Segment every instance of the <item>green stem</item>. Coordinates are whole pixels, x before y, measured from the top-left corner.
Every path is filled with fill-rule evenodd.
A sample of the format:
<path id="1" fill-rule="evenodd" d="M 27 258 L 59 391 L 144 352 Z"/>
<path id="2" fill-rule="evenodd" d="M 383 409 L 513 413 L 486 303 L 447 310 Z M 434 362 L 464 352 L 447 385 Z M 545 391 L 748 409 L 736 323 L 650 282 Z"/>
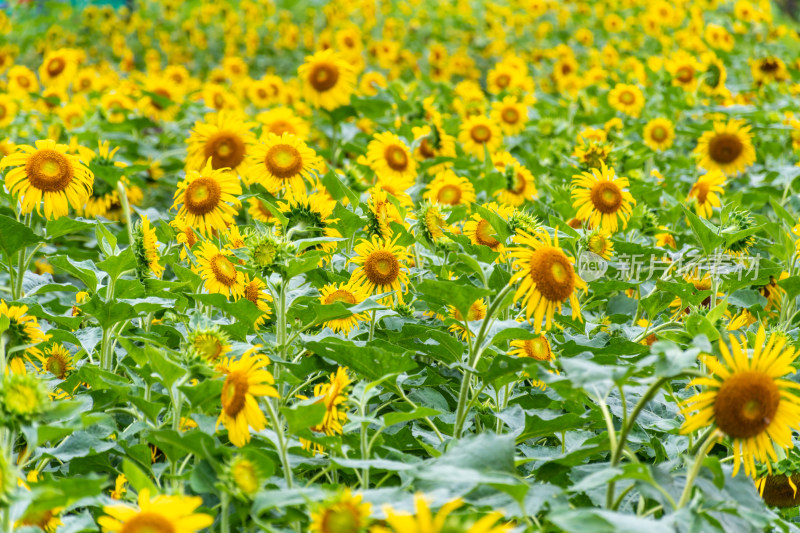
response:
<path id="1" fill-rule="evenodd" d="M 376 321 L 376 310 L 372 310 L 374 311 L 371 311 L 371 317 L 369 333 L 368 340 L 370 343 L 374 338 L 375 327 Z"/>
<path id="2" fill-rule="evenodd" d="M 369 457 L 368 434 L 369 422 L 363 421 L 361 425 L 360 446 L 361 444 L 361 456 L 362 460 L 367 461 Z M 364 466 L 361 480 L 363 489 L 368 489 L 369 485 L 370 471 L 369 466 Z M 360 409 L 362 418 L 366 418 L 366 412 L 367 410 L 366 401 L 362 398 Z"/>
<path id="3" fill-rule="evenodd" d="M 129 244 L 133 247 L 134 240 L 134 236 L 131 218 L 129 202 L 128 201 L 127 192 L 124 184 L 121 180 L 117 182 L 117 187 L 124 219 L 126 225 L 129 238 Z"/>
<path id="4" fill-rule="evenodd" d="M 230 533 L 229 516 L 229 512 L 230 496 L 226 491 L 222 491 L 221 495 L 220 516 L 220 533 Z"/>
<path id="5" fill-rule="evenodd" d="M 278 449 L 282 467 L 284 471 L 284 475 L 288 488 L 293 488 L 293 484 L 292 471 L 289 463 L 285 436 L 283 426 L 272 403 L 272 399 L 267 399 L 263 402 L 266 406 L 272 422 L 273 428 L 277 436 L 278 444 Z"/>
<path id="6" fill-rule="evenodd" d="M 707 454 L 718 438 L 718 435 L 716 431 L 711 431 L 703 443 L 695 457 L 693 466 L 687 477 L 686 483 L 680 499 L 677 506 L 676 511 L 684 506 L 689 501 L 691 494 L 691 490 L 702 466 L 703 461 Z"/>

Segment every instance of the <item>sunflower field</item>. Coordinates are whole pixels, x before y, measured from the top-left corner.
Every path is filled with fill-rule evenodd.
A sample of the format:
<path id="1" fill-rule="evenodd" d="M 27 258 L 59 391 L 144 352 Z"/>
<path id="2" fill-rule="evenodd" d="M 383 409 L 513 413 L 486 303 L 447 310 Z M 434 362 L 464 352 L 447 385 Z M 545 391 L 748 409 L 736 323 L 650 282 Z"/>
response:
<path id="1" fill-rule="evenodd" d="M 800 305 L 800 28 L 789 0 L 149 0 L 114 2 L 0 1 L 0 421 L 0 532 L 245 533 L 630 533 L 800 531 Z"/>

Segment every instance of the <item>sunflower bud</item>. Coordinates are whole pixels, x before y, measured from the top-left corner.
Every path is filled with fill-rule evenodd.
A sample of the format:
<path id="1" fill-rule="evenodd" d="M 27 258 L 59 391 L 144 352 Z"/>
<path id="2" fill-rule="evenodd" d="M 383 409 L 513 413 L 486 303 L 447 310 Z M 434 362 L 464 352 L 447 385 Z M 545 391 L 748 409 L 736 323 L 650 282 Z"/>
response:
<path id="1" fill-rule="evenodd" d="M 27 423 L 33 421 L 43 414 L 49 404 L 47 400 L 47 394 L 41 382 L 34 374 L 9 374 L 4 376 L 2 391 L 0 397 L 2 401 L 0 410 L 4 413 L 3 419 L 6 425 L 12 425 L 16 423 Z"/>

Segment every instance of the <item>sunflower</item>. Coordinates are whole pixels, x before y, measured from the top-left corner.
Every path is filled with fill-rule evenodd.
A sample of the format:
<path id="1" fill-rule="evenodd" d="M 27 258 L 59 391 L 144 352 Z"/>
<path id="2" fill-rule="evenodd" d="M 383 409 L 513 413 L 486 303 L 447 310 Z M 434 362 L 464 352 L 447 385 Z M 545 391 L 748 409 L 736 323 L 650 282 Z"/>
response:
<path id="1" fill-rule="evenodd" d="M 423 198 L 432 203 L 436 203 L 443 206 L 471 205 L 476 200 L 475 190 L 470 180 L 464 177 L 456 175 L 452 170 L 447 169 L 438 173 L 434 179 L 426 188 Z"/>
<path id="2" fill-rule="evenodd" d="M 216 326 L 208 328 L 202 328 L 193 329 L 187 336 L 188 351 L 193 355 L 201 358 L 212 364 L 222 360 L 232 349 L 228 335 Z"/>
<path id="3" fill-rule="evenodd" d="M 587 244 L 587 249 L 591 252 L 607 260 L 610 259 L 613 253 L 613 243 L 610 239 L 610 236 L 601 229 L 593 231 L 587 238 L 586 242 Z"/>
<path id="4" fill-rule="evenodd" d="M 449 326 L 449 331 L 460 336 L 462 340 L 466 340 L 468 336 L 474 336 L 470 330 L 465 328 L 464 324 L 465 318 L 459 310 L 453 306 L 448 306 L 448 317 L 457 322 Z M 471 304 L 466 317 L 466 323 L 482 320 L 486 317 L 487 307 L 484 299 L 480 298 Z"/>
<path id="5" fill-rule="evenodd" d="M 187 170 L 202 171 L 210 157 L 212 170 L 227 168 L 240 174 L 245 163 L 248 147 L 254 145 L 256 140 L 250 131 L 256 123 L 245 122 L 234 114 L 227 112 L 220 112 L 209 117 L 207 123 L 198 121 L 186 142 L 188 146 L 187 151 L 186 166 Z"/>
<path id="6" fill-rule="evenodd" d="M 590 141 L 583 141 L 575 146 L 572 156 L 580 162 L 587 168 L 598 168 L 604 164 L 608 164 L 613 146 L 609 142 L 592 140 Z"/>
<path id="7" fill-rule="evenodd" d="M 278 204 L 278 208 L 287 220 L 287 227 L 281 227 L 282 231 L 293 240 L 330 238 L 337 239 L 342 237 L 341 233 L 332 226 L 339 220 L 331 217 L 337 203 L 328 196 L 320 192 L 316 192 L 312 195 L 298 194 L 293 194 Z M 323 241 L 307 247 L 306 250 L 321 250 L 326 253 L 332 253 L 339 244 L 335 241 Z"/>
<path id="8" fill-rule="evenodd" d="M 447 239 L 445 232 L 450 232 L 454 230 L 448 224 L 438 204 L 433 204 L 427 201 L 422 203 L 416 212 L 417 223 L 416 228 L 417 233 L 426 241 L 433 244 L 437 244 Z"/>
<path id="9" fill-rule="evenodd" d="M 320 289 L 320 302 L 324 305 L 329 305 L 340 302 L 350 305 L 356 305 L 362 303 L 369 296 L 363 287 L 351 282 L 346 283 L 328 284 Z M 329 327 L 334 333 L 343 332 L 346 338 L 352 330 L 358 326 L 359 322 L 369 320 L 369 312 L 354 313 L 348 317 L 330 320 L 323 324 L 324 327 Z"/>
<path id="10" fill-rule="evenodd" d="M 46 372 L 51 374 L 59 380 L 63 380 L 67 378 L 71 372 L 75 370 L 73 358 L 69 350 L 60 343 L 55 343 L 44 350 L 44 355 L 40 358 L 42 374 Z"/>
<path id="11" fill-rule="evenodd" d="M 648 122 L 645 127 L 643 133 L 643 137 L 645 145 L 654 150 L 661 151 L 668 149 L 673 144 L 675 137 L 674 127 L 671 121 L 665 118 L 656 118 Z"/>
<path id="12" fill-rule="evenodd" d="M 766 504 L 773 507 L 786 508 L 797 507 L 800 503 L 800 495 L 798 495 L 798 485 L 800 485 L 800 473 L 796 472 L 792 473 L 788 471 L 788 475 L 784 473 L 768 474 L 756 479 L 755 483 L 760 495 Z"/>
<path id="13" fill-rule="evenodd" d="M 287 133 L 302 139 L 309 137 L 310 127 L 308 122 L 296 114 L 292 109 L 285 107 L 277 107 L 270 110 L 258 114 L 256 118 L 262 125 L 262 130 L 265 135 L 271 133 L 280 136 Z"/>
<path id="14" fill-rule="evenodd" d="M 792 429 L 800 425 L 800 399 L 795 392 L 800 386 L 795 382 L 780 378 L 796 371 L 792 366 L 797 356 L 794 348 L 786 345 L 785 337 L 774 332 L 767 340 L 763 324 L 757 332 L 752 355 L 748 357 L 747 337 L 737 339 L 730 334 L 730 349 L 721 339 L 719 346 L 724 362 L 712 356 L 704 356 L 702 360 L 713 374 L 709 376 L 693 379 L 688 386 L 704 386 L 705 390 L 689 398 L 682 406 L 682 411 L 687 417 L 681 428 L 682 433 L 687 434 L 712 425 L 731 439 L 734 455 L 734 477 L 743 463 L 746 475 L 756 476 L 755 460 L 766 464 L 771 473 L 769 459 L 777 460 L 774 444 L 785 450 L 792 447 Z"/>
<path id="15" fill-rule="evenodd" d="M 18 106 L 15 99 L 6 94 L 0 94 L 0 127 L 5 127 L 11 124 L 16 116 L 18 110 Z"/>
<path id="16" fill-rule="evenodd" d="M 21 519 L 15 522 L 15 528 L 21 528 L 25 526 L 31 526 L 47 533 L 55 533 L 60 525 L 64 525 L 59 516 L 59 514 L 64 508 L 55 508 L 36 511 L 28 511 L 23 515 Z"/>
<path id="17" fill-rule="evenodd" d="M 609 104 L 613 109 L 633 117 L 638 117 L 645 104 L 645 98 L 640 88 L 635 85 L 620 83 L 615 86 L 608 94 L 608 100 Z"/>
<path id="18" fill-rule="evenodd" d="M 43 332 L 35 316 L 27 315 L 28 307 L 24 305 L 18 306 L 6 304 L 5 300 L 0 300 L 0 315 L 9 319 L 9 325 L 5 335 L 9 336 L 6 342 L 6 350 L 16 347 L 27 346 L 23 352 L 10 353 L 12 370 L 24 372 L 24 365 L 20 356 L 35 357 L 41 360 L 42 356 L 41 351 L 36 345 L 49 340 L 51 336 Z"/>
<path id="19" fill-rule="evenodd" d="M 782 82 L 791 79 L 791 77 L 784 62 L 779 57 L 771 56 L 760 59 L 751 62 L 751 72 L 754 80 L 757 85 L 767 84 L 773 82 Z"/>
<path id="20" fill-rule="evenodd" d="M 310 533 L 359 533 L 367 525 L 371 511 L 371 504 L 363 501 L 363 496 L 359 494 L 353 495 L 350 489 L 345 489 L 334 501 L 323 504 L 311 514 Z"/>
<path id="21" fill-rule="evenodd" d="M 572 189 L 573 207 L 577 208 L 576 218 L 587 220 L 592 228 L 599 228 L 609 233 L 613 233 L 619 230 L 619 224 L 618 217 L 622 222 L 622 229 L 626 228 L 632 207 L 636 203 L 631 194 L 624 188 L 629 186 L 628 178 L 622 177 L 616 177 L 614 169 L 602 164 L 601 168 L 573 176 Z"/>
<path id="22" fill-rule="evenodd" d="M 357 255 L 349 261 L 360 266 L 351 274 L 351 282 L 364 288 L 368 294 L 372 295 L 393 291 L 399 303 L 403 304 L 403 286 L 408 287 L 408 269 L 407 265 L 410 258 L 407 248 L 396 244 L 397 238 L 390 242 L 385 242 L 374 236 L 371 241 L 363 240 L 353 249 Z"/>
<path id="23" fill-rule="evenodd" d="M 233 296 L 236 300 L 244 294 L 244 274 L 236 269 L 235 263 L 228 258 L 233 254 L 228 250 L 220 249 L 210 241 L 203 241 L 196 254 L 198 261 L 199 273 L 204 281 L 205 288 L 211 293 L 219 293 L 228 297 Z"/>
<path id="24" fill-rule="evenodd" d="M 266 426 L 266 419 L 258 404 L 256 397 L 265 396 L 279 398 L 278 393 L 274 386 L 274 379 L 271 373 L 264 368 L 270 363 L 269 359 L 257 355 L 257 349 L 247 351 L 239 360 L 225 359 L 218 369 L 226 375 L 221 395 L 222 409 L 217 424 L 222 423 L 228 431 L 228 436 L 232 444 L 240 448 L 250 441 L 250 426 L 256 431 L 262 431 Z"/>
<path id="25" fill-rule="evenodd" d="M 246 90 L 247 96 L 251 103 L 258 108 L 264 108 L 284 103 L 286 89 L 283 79 L 275 75 L 265 75 L 262 79 L 251 81 Z"/>
<path id="26" fill-rule="evenodd" d="M 298 68 L 298 76 L 302 82 L 303 92 L 303 98 L 313 106 L 328 110 L 332 110 L 349 103 L 356 86 L 356 74 L 353 68 L 337 53 L 330 49 L 326 49 L 306 57 L 305 63 Z"/>
<path id="27" fill-rule="evenodd" d="M 502 172 L 505 178 L 505 186 L 494 193 L 495 197 L 502 203 L 507 205 L 516 207 L 521 205 L 527 201 L 532 200 L 538 196 L 538 192 L 535 185 L 534 177 L 530 171 L 516 160 L 509 152 L 499 152 L 492 155 L 492 159 L 494 166 L 497 170 Z"/>
<path id="28" fill-rule="evenodd" d="M 273 301 L 273 297 L 267 290 L 266 284 L 260 279 L 256 277 L 250 278 L 249 274 L 245 274 L 243 297 L 253 303 L 262 313 L 254 324 L 256 328 L 262 325 L 269 317 L 271 313 L 270 303 Z"/>
<path id="29" fill-rule="evenodd" d="M 151 498 L 149 489 L 143 487 L 138 494 L 138 506 L 134 507 L 123 504 L 104 506 L 103 511 L 105 515 L 96 519 L 104 532 L 125 533 L 194 533 L 211 526 L 214 520 L 211 516 L 194 511 L 203 504 L 202 498 L 198 497 L 158 495 Z"/>
<path id="30" fill-rule="evenodd" d="M 41 203 L 44 202 L 44 214 L 47 219 L 55 219 L 68 214 L 69 208 L 80 209 L 91 194 L 94 175 L 76 156 L 67 153 L 68 147 L 51 140 L 37 140 L 34 147 L 27 145 L 17 145 L 15 153 L 4 157 L 0 162 L 0 168 L 16 167 L 5 174 L 5 184 L 10 193 L 20 199 L 20 213 L 25 214 L 30 213 L 35 208 L 41 214 Z"/>
<path id="31" fill-rule="evenodd" d="M 726 123 L 720 122 L 715 122 L 712 131 L 705 132 L 700 138 L 696 147 L 693 152 L 698 159 L 698 166 L 707 170 L 719 170 L 729 176 L 743 172 L 756 161 L 755 149 L 752 144 L 750 126 L 746 126 L 741 120 L 731 120 Z"/>
<path id="32" fill-rule="evenodd" d="M 161 277 L 164 271 L 164 267 L 159 262 L 159 245 L 155 231 L 151 225 L 148 217 L 143 214 L 139 227 L 138 238 L 136 239 L 135 250 L 139 262 L 142 267 L 141 277 L 143 278 L 147 268 L 157 278 Z"/>
<path id="33" fill-rule="evenodd" d="M 714 169 L 699 177 L 695 184 L 692 187 L 687 197 L 687 202 L 693 199 L 695 200 L 695 210 L 700 217 L 705 218 L 710 218 L 714 207 L 721 207 L 721 201 L 718 195 L 724 194 L 725 176 L 720 170 Z"/>
<path id="34" fill-rule="evenodd" d="M 100 108 L 102 109 L 107 120 L 112 123 L 120 123 L 124 121 L 127 113 L 134 109 L 136 104 L 130 96 L 119 92 L 111 92 L 103 94 L 100 100 Z"/>
<path id="35" fill-rule="evenodd" d="M 221 230 L 234 222 L 234 218 L 237 214 L 237 208 L 240 204 L 238 197 L 242 192 L 241 186 L 237 177 L 226 169 L 213 170 L 212 165 L 210 157 L 202 171 L 192 170 L 188 171 L 184 180 L 180 182 L 174 196 L 174 202 L 171 209 L 179 208 L 177 217 L 205 236 L 212 235 L 214 231 Z"/>
<path id="36" fill-rule="evenodd" d="M 177 231 L 176 240 L 179 245 L 183 245 L 180 252 L 180 256 L 182 260 L 186 260 L 187 252 L 191 250 L 199 240 L 198 236 L 190 225 L 180 218 L 177 218 L 170 222 L 170 226 L 174 228 Z"/>
<path id="37" fill-rule="evenodd" d="M 509 351 L 508 354 L 518 357 L 525 357 L 534 359 L 545 362 L 553 361 L 555 359 L 549 342 L 543 333 L 537 337 L 521 340 L 519 339 L 510 341 L 510 347 L 514 349 Z"/>
<path id="38" fill-rule="evenodd" d="M 493 102 L 492 105 L 491 117 L 494 122 L 499 125 L 505 135 L 513 135 L 518 134 L 524 131 L 528 117 L 528 110 L 526 104 L 519 101 L 514 97 L 506 97 L 500 102 Z"/>
<path id="39" fill-rule="evenodd" d="M 343 433 L 342 423 L 347 420 L 347 412 L 341 407 L 348 401 L 349 395 L 347 389 L 351 383 L 346 368 L 338 367 L 336 372 L 331 374 L 328 382 L 316 385 L 313 392 L 315 398 L 319 398 L 316 402 L 325 404 L 325 413 L 321 423 L 310 428 L 312 431 L 330 436 Z M 300 439 L 304 448 L 312 450 L 315 454 L 322 451 L 322 447 L 305 439 Z M 307 399 L 306 397 L 298 396 L 302 399 Z"/>
<path id="40" fill-rule="evenodd" d="M 236 456 L 231 460 L 228 470 L 228 474 L 232 483 L 237 491 L 243 496 L 249 499 L 253 498 L 264 482 L 266 477 L 258 464 L 243 456 Z"/>
<path id="41" fill-rule="evenodd" d="M 456 140 L 443 129 L 440 123 L 440 119 L 435 118 L 430 125 L 412 128 L 412 133 L 415 140 L 415 144 L 414 155 L 419 162 L 441 157 L 446 158 L 456 158 Z M 453 165 L 450 161 L 430 166 L 428 170 L 432 173 L 436 173 Z"/>
<path id="42" fill-rule="evenodd" d="M 269 132 L 259 145 L 254 146 L 249 157 L 250 166 L 249 171 L 251 180 L 261 184 L 273 194 L 277 194 L 281 192 L 290 192 L 294 194 L 300 194 L 306 191 L 304 179 L 310 182 L 322 171 L 323 165 L 315 151 L 307 146 L 303 140 L 289 133 L 284 133 L 279 136 Z"/>
<path id="43" fill-rule="evenodd" d="M 181 101 L 183 95 L 179 88 L 169 79 L 157 77 L 148 77 L 145 81 L 140 99 L 138 103 L 139 110 L 146 116 L 154 121 L 163 120 L 164 122 L 174 120 L 181 106 L 177 102 Z"/>
<path id="44" fill-rule="evenodd" d="M 486 220 L 479 213 L 475 213 L 465 224 L 463 230 L 463 234 L 467 236 L 472 244 L 486 246 L 499 254 L 498 261 L 504 258 L 505 247 L 502 241 L 496 239 L 496 232 L 490 221 Z M 510 218 L 514 211 L 513 207 L 492 202 L 481 206 L 495 213 L 506 221 Z"/>
<path id="45" fill-rule="evenodd" d="M 404 189 L 410 187 L 414 182 L 417 176 L 417 163 L 407 145 L 396 135 L 390 132 L 385 132 L 374 135 L 367 148 L 366 161 L 369 166 L 376 174 L 381 181 L 392 181 L 406 185 Z"/>
<path id="46" fill-rule="evenodd" d="M 698 82 L 699 75 L 702 71 L 701 64 L 694 56 L 683 50 L 679 50 L 666 61 L 665 66 L 666 70 L 672 77 L 672 85 L 681 87 L 685 90 L 690 91 L 694 90 Z"/>
<path id="47" fill-rule="evenodd" d="M 462 124 L 459 131 L 458 140 L 461 144 L 465 152 L 474 156 L 483 162 L 486 150 L 491 154 L 495 153 L 501 145 L 503 140 L 501 130 L 497 123 L 493 120 L 481 115 L 466 118 Z"/>
<path id="48" fill-rule="evenodd" d="M 377 236 L 385 240 L 391 240 L 393 233 L 390 223 L 396 223 L 405 226 L 405 222 L 397 206 L 390 200 L 388 192 L 379 187 L 374 187 L 369 191 L 370 195 L 367 205 L 368 209 L 366 214 L 368 222 L 366 229 L 367 233 L 371 236 Z"/>
<path id="49" fill-rule="evenodd" d="M 381 89 L 385 89 L 388 85 L 386 78 L 380 72 L 371 71 L 363 74 L 359 82 L 359 94 L 369 97 L 375 97 Z"/>
<path id="50" fill-rule="evenodd" d="M 521 282 L 514 296 L 515 301 L 520 301 L 526 310 L 526 316 L 529 322 L 533 314 L 535 333 L 539 333 L 542 328 L 542 320 L 546 318 L 546 329 L 550 329 L 555 311 L 561 309 L 563 302 L 569 299 L 573 318 L 582 319 L 576 289 L 586 289 L 586 284 L 574 271 L 572 258 L 567 257 L 558 244 L 558 234 L 556 233 L 554 243 L 547 232 L 539 232 L 534 236 L 520 231 L 516 239 L 521 246 L 509 249 L 508 255 L 515 259 L 513 267 L 518 270 L 511 278 L 510 283 Z"/>
<path id="51" fill-rule="evenodd" d="M 22 65 L 15 65 L 9 69 L 6 75 L 7 80 L 7 89 L 9 94 L 20 97 L 28 98 L 31 93 L 37 93 L 40 89 L 39 83 L 34 72 Z"/>
<path id="52" fill-rule="evenodd" d="M 45 86 L 60 86 L 65 87 L 74 80 L 78 65 L 74 52 L 67 49 L 59 49 L 48 53 L 45 57 L 42 64 L 39 68 L 39 75 L 42 82 Z"/>
<path id="53" fill-rule="evenodd" d="M 383 510 L 387 516 L 386 523 L 390 526 L 393 533 L 444 533 L 451 530 L 445 526 L 452 512 L 463 505 L 463 501 L 459 499 L 453 500 L 443 505 L 435 515 L 432 514 L 425 497 L 418 493 L 414 498 L 416 515 L 411 515 L 404 513 L 398 513 L 389 506 L 385 506 Z M 502 517 L 501 512 L 493 512 L 480 519 L 469 527 L 461 526 L 457 530 L 466 533 L 506 533 L 512 530 L 512 524 L 495 525 Z"/>
<path id="54" fill-rule="evenodd" d="M 764 310 L 768 312 L 775 310 L 780 310 L 784 296 L 786 295 L 786 290 L 777 283 L 789 277 L 788 272 L 783 271 L 777 281 L 772 275 L 768 284 L 758 288 L 760 294 L 768 300 Z"/>

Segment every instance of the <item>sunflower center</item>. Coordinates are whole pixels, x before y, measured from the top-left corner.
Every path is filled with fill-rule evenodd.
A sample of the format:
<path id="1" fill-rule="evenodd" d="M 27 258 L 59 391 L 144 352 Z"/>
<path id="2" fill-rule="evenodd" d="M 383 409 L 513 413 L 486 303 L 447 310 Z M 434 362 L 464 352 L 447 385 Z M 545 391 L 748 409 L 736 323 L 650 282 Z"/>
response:
<path id="1" fill-rule="evenodd" d="M 636 99 L 633 93 L 629 91 L 623 91 L 619 96 L 619 101 L 626 105 L 630 105 L 634 103 Z"/>
<path id="2" fill-rule="evenodd" d="M 31 84 L 29 78 L 28 78 L 24 76 L 17 77 L 17 81 L 18 85 L 24 89 L 27 89 Z"/>
<path id="3" fill-rule="evenodd" d="M 503 110 L 501 115 L 504 122 L 508 124 L 515 124 L 519 121 L 520 117 L 519 113 L 516 109 L 512 108 L 507 108 Z"/>
<path id="4" fill-rule="evenodd" d="M 120 531 L 120 533 L 175 533 L 175 529 L 170 520 L 160 514 L 151 512 L 141 512 L 129 520 L 127 520 Z"/>
<path id="5" fill-rule="evenodd" d="M 778 64 L 775 60 L 767 59 L 761 64 L 759 68 L 763 72 L 769 73 L 778 70 Z"/>
<path id="6" fill-rule="evenodd" d="M 335 291 L 329 295 L 325 299 L 325 304 L 332 304 L 337 302 L 341 302 L 349 304 L 356 304 L 357 302 L 356 297 L 349 291 L 340 289 Z"/>
<path id="7" fill-rule="evenodd" d="M 541 337 L 538 338 L 527 340 L 524 345 L 524 349 L 527 356 L 542 361 L 550 361 L 550 352 L 547 341 Z"/>
<path id="8" fill-rule="evenodd" d="M 400 264 L 396 257 L 390 252 L 386 250 L 377 250 L 369 255 L 364 264 L 365 275 L 369 281 L 376 285 L 390 285 L 396 281 L 400 272 Z"/>
<path id="9" fill-rule="evenodd" d="M 235 418 L 244 408 L 249 387 L 248 379 L 246 373 L 235 371 L 228 374 L 224 383 L 221 398 L 223 409 L 228 416 Z"/>
<path id="10" fill-rule="evenodd" d="M 228 287 L 234 286 L 237 276 L 237 272 L 232 262 L 223 255 L 219 254 L 212 259 L 210 263 L 216 281 Z"/>
<path id="11" fill-rule="evenodd" d="M 433 158 L 436 155 L 434 150 L 431 146 L 427 138 L 423 138 L 419 146 L 419 151 L 422 156 L 427 159 Z"/>
<path id="12" fill-rule="evenodd" d="M 293 146 L 286 144 L 277 144 L 269 149 L 264 161 L 265 165 L 272 175 L 281 179 L 286 179 L 297 175 L 302 169 L 303 163 L 302 158 L 298 150 Z"/>
<path id="13" fill-rule="evenodd" d="M 63 379 L 66 377 L 67 369 L 67 363 L 61 355 L 53 355 L 47 359 L 46 364 L 46 369 L 59 379 Z"/>
<path id="14" fill-rule="evenodd" d="M 689 66 L 683 66 L 676 70 L 676 78 L 682 83 L 688 83 L 692 81 L 694 77 L 694 69 Z"/>
<path id="15" fill-rule="evenodd" d="M 489 141 L 491 137 L 491 131 L 489 127 L 485 125 L 476 125 L 471 129 L 470 134 L 471 138 L 477 143 L 483 144 Z"/>
<path id="16" fill-rule="evenodd" d="M 708 149 L 710 157 L 716 162 L 722 164 L 727 164 L 736 160 L 740 155 L 745 147 L 742 142 L 736 135 L 728 133 L 720 133 L 710 140 Z"/>
<path id="17" fill-rule="evenodd" d="M 714 405 L 714 413 L 719 428 L 730 437 L 744 439 L 757 436 L 767 429 L 777 413 L 780 401 L 780 392 L 777 384 L 767 373 L 749 370 L 736 373 L 724 381 L 718 392 Z"/>
<path id="18" fill-rule="evenodd" d="M 66 62 L 61 58 L 55 58 L 50 60 L 47 66 L 47 71 L 50 76 L 53 77 L 57 76 L 63 72 L 66 66 Z"/>
<path id="19" fill-rule="evenodd" d="M 458 204 L 462 196 L 462 191 L 460 187 L 451 184 L 447 184 L 440 189 L 437 195 L 437 199 L 439 203 L 447 205 L 454 205 Z"/>
<path id="20" fill-rule="evenodd" d="M 602 214 L 612 214 L 617 212 L 621 205 L 623 200 L 622 193 L 618 186 L 611 182 L 599 182 L 593 186 L 591 193 L 591 200 L 595 208 Z"/>
<path id="21" fill-rule="evenodd" d="M 259 288 L 257 284 L 250 282 L 245 287 L 245 297 L 254 304 L 258 304 L 260 292 Z"/>
<path id="22" fill-rule="evenodd" d="M 195 351 L 210 361 L 214 361 L 218 358 L 222 351 L 222 344 L 213 335 L 201 335 L 195 340 L 194 345 Z"/>
<path id="23" fill-rule="evenodd" d="M 73 167 L 65 155 L 55 150 L 49 149 L 43 149 L 32 154 L 28 160 L 25 170 L 29 180 L 32 186 L 44 192 L 54 192 L 61 191 L 67 188 L 72 181 L 74 174 Z"/>
<path id="24" fill-rule="evenodd" d="M 699 204 L 705 204 L 710 188 L 709 184 L 701 181 L 695 184 L 693 188 L 696 197 Z"/>
<path id="25" fill-rule="evenodd" d="M 558 249 L 552 247 L 544 248 L 533 251 L 530 261 L 530 269 L 529 273 L 536 288 L 548 302 L 562 302 L 572 294 L 574 287 L 574 270 L 567 257 Z"/>
<path id="26" fill-rule="evenodd" d="M 481 219 L 477 224 L 475 232 L 475 238 L 478 243 L 489 247 L 493 249 L 497 248 L 499 246 L 500 242 L 493 237 L 494 233 L 494 229 L 488 221 Z"/>
<path id="27" fill-rule="evenodd" d="M 361 526 L 359 519 L 351 509 L 345 508 L 340 509 L 329 509 L 325 511 L 322 527 L 322 533 L 354 533 L 358 532 Z"/>
<path id="28" fill-rule="evenodd" d="M 388 145 L 384 151 L 384 157 L 388 166 L 396 171 L 402 171 L 406 169 L 408 165 L 408 157 L 404 149 L 396 145 Z"/>
<path id="29" fill-rule="evenodd" d="M 220 202 L 222 189 L 215 179 L 208 177 L 201 177 L 190 183 L 186 190 L 184 204 L 187 211 L 192 214 L 198 216 L 204 215 L 214 210 Z"/>
<path id="30" fill-rule="evenodd" d="M 269 127 L 269 131 L 275 134 L 280 136 L 284 133 L 296 134 L 296 131 L 288 121 L 282 120 L 275 120 Z"/>
<path id="31" fill-rule="evenodd" d="M 666 139 L 668 135 L 666 129 L 662 126 L 657 126 L 652 129 L 651 134 L 652 139 L 658 142 L 662 142 Z"/>
<path id="32" fill-rule="evenodd" d="M 335 65 L 327 63 L 315 64 L 309 75 L 309 82 L 316 91 L 323 92 L 330 90 L 336 85 L 339 78 L 339 70 Z"/>
<path id="33" fill-rule="evenodd" d="M 0 104 L 0 119 L 4 119 L 5 118 L 7 114 L 7 110 L 5 105 L 1 103 Z"/>
<path id="34" fill-rule="evenodd" d="M 589 239 L 588 243 L 588 247 L 590 251 L 596 254 L 601 255 L 606 251 L 606 242 L 604 237 L 600 235 L 595 235 Z"/>
<path id="35" fill-rule="evenodd" d="M 221 131 L 212 135 L 205 144 L 204 150 L 205 158 L 211 158 L 212 162 L 212 168 L 216 169 L 225 168 L 236 168 L 243 161 L 245 154 L 245 144 L 239 135 L 228 131 Z"/>

